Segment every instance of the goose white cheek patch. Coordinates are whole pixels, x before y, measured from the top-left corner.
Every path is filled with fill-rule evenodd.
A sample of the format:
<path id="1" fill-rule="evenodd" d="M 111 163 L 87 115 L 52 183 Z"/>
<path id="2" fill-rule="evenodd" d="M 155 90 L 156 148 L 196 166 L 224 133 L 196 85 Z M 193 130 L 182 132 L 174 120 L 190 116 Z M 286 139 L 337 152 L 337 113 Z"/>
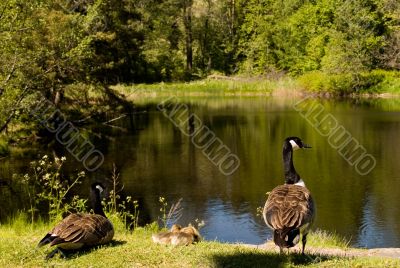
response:
<path id="1" fill-rule="evenodd" d="M 103 188 L 101 186 L 97 185 L 96 188 L 101 192 L 103 192 Z"/>
<path id="2" fill-rule="evenodd" d="M 304 182 L 301 178 L 296 184 L 295 182 L 295 185 L 302 186 L 302 187 L 306 187 Z"/>
<path id="3" fill-rule="evenodd" d="M 295 150 L 300 149 L 300 148 L 297 143 L 293 140 L 290 140 L 290 144 L 291 144 L 293 150 Z"/>

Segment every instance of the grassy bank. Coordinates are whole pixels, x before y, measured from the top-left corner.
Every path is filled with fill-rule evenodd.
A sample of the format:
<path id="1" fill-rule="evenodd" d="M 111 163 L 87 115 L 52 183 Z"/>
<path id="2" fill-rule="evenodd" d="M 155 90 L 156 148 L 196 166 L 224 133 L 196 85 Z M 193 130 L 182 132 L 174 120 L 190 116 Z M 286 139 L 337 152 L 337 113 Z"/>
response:
<path id="1" fill-rule="evenodd" d="M 295 80 L 287 77 L 276 80 L 263 79 L 259 78 L 241 78 L 235 77 L 229 78 L 227 77 L 223 79 L 207 79 L 189 82 L 165 83 L 148 84 L 126 85 L 118 85 L 113 87 L 113 89 L 125 95 L 129 99 L 137 99 L 145 97 L 154 98 L 154 97 L 177 96 L 199 97 L 218 96 L 270 96 L 275 90 L 282 89 L 295 90 L 298 86 Z"/>
<path id="2" fill-rule="evenodd" d="M 322 267 L 396 267 L 400 266 L 400 261 L 392 259 L 372 258 L 351 258 L 333 257 L 316 254 L 309 255 L 304 257 L 293 253 L 288 255 L 244 246 L 239 244 L 227 244 L 211 241 L 203 241 L 195 245 L 184 247 L 172 247 L 153 244 L 151 240 L 151 234 L 157 231 L 157 225 L 151 225 L 145 228 L 139 228 L 132 232 L 126 231 L 123 226 L 113 219 L 116 230 L 116 234 L 112 243 L 107 245 L 84 252 L 69 255 L 67 259 L 62 259 L 57 255 L 49 261 L 44 260 L 45 255 L 50 251 L 47 247 L 37 249 L 36 246 L 38 242 L 51 227 L 51 225 L 42 223 L 32 225 L 28 224 L 22 219 L 15 219 L 12 224 L 0 226 L 0 267 L 41 267 L 46 266 L 69 267 L 289 267 L 293 266 Z M 316 232 L 309 239 L 309 246 L 337 248 L 346 248 L 346 244 L 335 236 Z"/>
<path id="3" fill-rule="evenodd" d="M 129 85 L 118 85 L 112 88 L 125 95 L 129 100 L 142 100 L 148 98 L 153 98 L 169 96 L 188 97 L 223 96 L 245 96 L 296 95 L 300 93 L 339 95 L 375 95 L 387 93 L 395 95 L 400 94 L 400 72 L 393 71 L 373 70 L 375 71 L 353 74 L 328 74 L 320 72 L 310 72 L 296 78 L 284 76 L 274 79 L 259 77 L 217 77 L 213 77 L 202 80 L 190 82 L 145 84 Z"/>

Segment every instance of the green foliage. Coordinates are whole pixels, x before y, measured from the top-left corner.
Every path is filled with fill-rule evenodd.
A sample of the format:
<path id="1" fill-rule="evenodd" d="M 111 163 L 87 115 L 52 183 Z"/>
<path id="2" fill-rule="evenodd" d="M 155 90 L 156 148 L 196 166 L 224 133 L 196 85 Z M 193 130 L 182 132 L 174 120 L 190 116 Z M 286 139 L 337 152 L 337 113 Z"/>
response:
<path id="1" fill-rule="evenodd" d="M 372 73 L 377 77 L 381 77 L 382 79 L 379 83 L 373 84 L 366 90 L 367 92 L 376 93 L 399 93 L 400 91 L 400 73 L 397 71 L 374 70 L 370 73 Z"/>
<path id="2" fill-rule="evenodd" d="M 287 1 L 253 0 L 246 3 L 244 9 L 244 21 L 241 26 L 240 53 L 242 60 L 242 70 L 253 72 L 267 72 L 271 67 L 286 70 L 294 74 L 302 74 L 309 71 L 320 70 L 329 73 L 336 73 L 359 72 L 369 70 L 379 66 L 379 51 L 384 45 L 385 35 L 391 31 L 385 23 L 382 7 L 378 1 L 339 1 L 335 0 L 313 1 Z"/>
<path id="3" fill-rule="evenodd" d="M 399 72 L 379 70 L 374 70 L 369 72 L 368 72 L 337 74 L 329 74 L 319 71 L 310 72 L 303 75 L 298 78 L 300 85 L 305 89 L 314 92 L 327 92 L 337 94 L 366 93 L 380 93 L 387 92 L 398 93 L 400 88 Z"/>
<path id="4" fill-rule="evenodd" d="M 68 213 L 87 212 L 87 200 L 81 198 L 77 195 L 71 196 L 71 190 L 78 185 L 85 176 L 84 172 L 77 173 L 77 177 L 67 181 L 62 175 L 62 167 L 65 163 L 66 159 L 65 157 L 51 159 L 45 154 L 40 160 L 31 162 L 30 167 L 30 171 L 24 175 L 20 175 L 14 174 L 15 180 L 20 180 L 23 184 L 29 200 L 29 207 L 25 210 L 29 215 L 29 221 L 33 224 L 39 219 L 37 215 L 42 207 L 46 204 L 50 222 L 57 222 Z M 129 196 L 123 200 L 119 194 L 123 187 L 120 187 L 119 180 L 119 175 L 114 168 L 111 180 L 112 188 L 108 197 L 103 200 L 104 211 L 121 226 L 121 229 L 134 229 L 138 227 L 139 213 L 139 209 L 138 202 Z"/>
<path id="5" fill-rule="evenodd" d="M 67 196 L 75 185 L 80 184 L 83 177 L 85 177 L 85 173 L 81 172 L 70 182 L 61 176 L 61 169 L 66 159 L 65 157 L 57 158 L 56 156 L 52 162 L 46 154 L 40 160 L 31 162 L 30 167 L 30 172 L 22 176 L 14 174 L 14 177 L 21 177 L 15 179 L 21 179 L 25 186 L 25 188 L 29 198 L 29 207 L 28 211 L 31 217 L 31 222 L 34 221 L 39 206 L 45 204 L 48 206 L 49 219 L 53 222 L 60 219 L 66 213 L 72 210 L 79 211 L 84 211 L 86 201 L 76 196 L 73 197 L 70 203 L 65 203 Z"/>
<path id="6" fill-rule="evenodd" d="M 0 157 L 8 155 L 10 150 L 9 151 L 8 143 L 6 139 L 0 136 Z"/>
<path id="7" fill-rule="evenodd" d="M 161 216 L 159 219 L 162 223 L 162 227 L 165 228 L 167 227 L 167 220 L 168 222 L 167 215 L 167 208 L 168 204 L 164 197 L 159 197 L 159 202 L 161 206 L 160 208 Z"/>

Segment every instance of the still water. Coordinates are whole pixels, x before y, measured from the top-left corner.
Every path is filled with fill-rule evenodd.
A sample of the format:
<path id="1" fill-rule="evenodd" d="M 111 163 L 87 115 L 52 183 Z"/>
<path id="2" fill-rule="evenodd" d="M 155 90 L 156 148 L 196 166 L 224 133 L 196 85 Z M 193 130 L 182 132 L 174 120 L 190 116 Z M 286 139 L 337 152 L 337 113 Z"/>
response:
<path id="1" fill-rule="evenodd" d="M 125 118 L 114 122 L 119 128 L 99 128 L 98 133 L 108 133 L 96 145 L 104 153 L 105 161 L 99 170 L 90 174 L 84 186 L 95 180 L 104 181 L 110 174 L 112 163 L 116 163 L 124 185 L 124 195 L 130 195 L 140 200 L 143 213 L 150 220 L 158 220 L 160 204 L 158 200 L 161 195 L 171 204 L 182 198 L 183 215 L 179 223 L 186 224 L 196 219 L 205 220 L 205 225 L 201 231 L 206 240 L 260 244 L 271 237 L 271 233 L 257 213 L 257 207 L 263 206 L 266 199 L 266 193 L 283 182 L 282 157 L 282 142 L 288 136 L 300 136 L 312 149 L 295 151 L 294 156 L 295 167 L 312 193 L 317 205 L 316 228 L 334 232 L 350 240 L 352 245 L 360 247 L 400 247 L 400 211 L 399 200 L 400 178 L 400 148 L 399 144 L 400 122 L 400 100 L 313 100 L 323 106 L 323 113 L 332 115 L 365 149 L 376 161 L 376 167 L 367 175 L 361 175 L 330 144 L 327 137 L 320 134 L 293 106 L 299 99 L 258 97 L 254 98 L 197 98 L 178 100 L 190 106 L 190 112 L 196 115 L 240 160 L 240 167 L 232 175 L 224 175 L 191 140 L 188 136 L 183 134 L 156 106 L 157 102 L 138 105 L 140 111 L 134 117 L 134 131 L 130 130 L 130 121 Z M 35 153 L 18 155 L 0 160 L 0 178 L 4 181 L 10 180 L 13 172 L 24 173 L 38 151 L 43 155 L 48 149 L 38 147 Z M 25 199 L 3 182 L 0 187 L 0 216 L 4 219 L 24 206 Z M 73 163 L 67 168 L 71 171 L 83 169 L 78 163 Z"/>

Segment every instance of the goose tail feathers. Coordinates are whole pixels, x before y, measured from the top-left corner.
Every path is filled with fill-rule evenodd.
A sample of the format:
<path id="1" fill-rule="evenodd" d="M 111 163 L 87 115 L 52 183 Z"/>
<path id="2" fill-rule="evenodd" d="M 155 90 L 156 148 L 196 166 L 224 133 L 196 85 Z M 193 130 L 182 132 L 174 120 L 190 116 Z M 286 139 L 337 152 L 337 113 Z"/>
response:
<path id="1" fill-rule="evenodd" d="M 300 232 L 299 228 L 285 228 L 281 230 L 274 230 L 274 240 L 275 244 L 282 248 L 289 248 L 294 246 L 299 242 L 300 238 Z"/>
<path id="2" fill-rule="evenodd" d="M 56 237 L 51 235 L 49 232 L 44 238 L 43 236 L 43 239 L 38 243 L 37 247 L 41 247 L 52 242 Z"/>

